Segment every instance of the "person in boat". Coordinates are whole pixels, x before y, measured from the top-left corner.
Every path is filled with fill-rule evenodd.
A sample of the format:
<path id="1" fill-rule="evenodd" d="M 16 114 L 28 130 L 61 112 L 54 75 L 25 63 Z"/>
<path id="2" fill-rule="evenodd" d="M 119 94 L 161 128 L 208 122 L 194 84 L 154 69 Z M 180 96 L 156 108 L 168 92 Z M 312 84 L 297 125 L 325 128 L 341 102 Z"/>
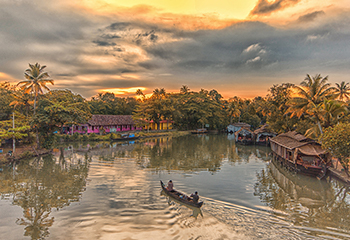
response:
<path id="1" fill-rule="evenodd" d="M 199 197 L 197 190 L 193 195 L 193 193 L 189 196 L 191 197 L 193 202 L 196 203 L 198 203 Z"/>
<path id="2" fill-rule="evenodd" d="M 169 180 L 168 184 L 166 189 L 171 192 L 174 192 L 173 185 L 173 184 L 172 180 Z"/>

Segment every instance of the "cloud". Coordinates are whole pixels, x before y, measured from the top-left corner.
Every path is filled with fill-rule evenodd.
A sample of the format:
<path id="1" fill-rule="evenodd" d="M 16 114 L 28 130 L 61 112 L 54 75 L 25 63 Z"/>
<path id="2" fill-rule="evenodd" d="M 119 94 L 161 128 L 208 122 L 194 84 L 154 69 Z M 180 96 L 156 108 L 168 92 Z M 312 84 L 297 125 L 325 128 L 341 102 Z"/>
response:
<path id="1" fill-rule="evenodd" d="M 254 8 L 250 13 L 250 15 L 269 15 L 274 12 L 279 11 L 288 7 L 291 6 L 295 5 L 301 1 L 299 0 L 276 0 L 272 1 L 264 0 L 259 0 Z"/>
<path id="2" fill-rule="evenodd" d="M 251 45 L 249 47 L 243 50 L 243 53 L 246 53 L 253 52 L 261 50 L 261 47 L 259 43 Z"/>
<path id="3" fill-rule="evenodd" d="M 261 59 L 261 58 L 262 57 L 258 56 L 253 59 L 249 59 L 246 63 L 254 63 L 262 60 Z"/>
<path id="4" fill-rule="evenodd" d="M 316 18 L 320 16 L 325 15 L 325 12 L 323 11 L 316 11 L 300 16 L 297 21 L 302 23 L 306 22 L 310 22 L 315 20 Z"/>
<path id="5" fill-rule="evenodd" d="M 342 14 L 319 11 L 312 11 L 299 17 L 299 25 L 291 25 L 279 27 L 257 21 L 245 21 L 223 20 L 213 16 L 191 16 L 160 13 L 151 8 L 137 8 L 121 9 L 108 13 L 97 13 L 90 9 L 52 6 L 48 2 L 42 1 L 38 5 L 29 1 L 22 4 L 5 4 L 0 10 L 0 20 L 2 29 L 0 33 L 0 71 L 3 76 L 11 76 L 13 81 L 23 79 L 23 73 L 30 63 L 38 62 L 47 66 L 47 70 L 55 81 L 53 88 L 68 88 L 87 97 L 94 95 L 100 89 L 144 87 L 148 89 L 163 87 L 170 91 L 178 90 L 182 85 L 188 85 L 191 89 L 214 88 L 220 92 L 232 90 L 232 96 L 239 93 L 237 89 L 241 86 L 249 84 L 249 91 L 253 92 L 252 85 L 263 90 L 280 81 L 286 82 L 290 80 L 299 83 L 307 73 L 319 72 L 325 75 L 349 76 L 350 50 L 348 42 L 350 38 L 350 13 L 345 9 Z M 300 1 L 277 1 L 273 2 L 259 1 L 261 15 L 264 2 L 267 10 L 276 11 Z"/>

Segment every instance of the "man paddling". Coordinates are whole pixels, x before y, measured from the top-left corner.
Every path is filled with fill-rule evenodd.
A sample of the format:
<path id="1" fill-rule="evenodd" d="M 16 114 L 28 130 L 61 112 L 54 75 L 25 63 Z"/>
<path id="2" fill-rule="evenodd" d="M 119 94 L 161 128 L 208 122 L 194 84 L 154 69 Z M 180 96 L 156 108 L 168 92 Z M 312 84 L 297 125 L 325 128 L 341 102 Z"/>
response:
<path id="1" fill-rule="evenodd" d="M 197 190 L 193 195 L 193 193 L 189 196 L 191 197 L 193 202 L 196 203 L 198 203 L 199 197 Z"/>

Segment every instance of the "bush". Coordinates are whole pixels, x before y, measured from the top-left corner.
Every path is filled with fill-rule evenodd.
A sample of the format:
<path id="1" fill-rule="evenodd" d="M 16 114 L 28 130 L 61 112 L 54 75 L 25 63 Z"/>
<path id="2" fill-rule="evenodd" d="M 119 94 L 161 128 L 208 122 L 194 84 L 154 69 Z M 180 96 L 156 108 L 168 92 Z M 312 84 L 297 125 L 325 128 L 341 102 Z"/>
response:
<path id="1" fill-rule="evenodd" d="M 85 133 L 83 136 L 82 134 L 81 140 L 84 141 L 88 141 L 89 139 L 89 138 Z"/>
<path id="2" fill-rule="evenodd" d="M 91 133 L 88 138 L 89 138 L 90 142 L 91 141 L 97 140 L 97 135 L 95 133 Z"/>
<path id="3" fill-rule="evenodd" d="M 76 132 L 76 133 L 73 134 L 71 138 L 71 140 L 75 141 L 79 139 L 80 138 L 80 134 Z"/>

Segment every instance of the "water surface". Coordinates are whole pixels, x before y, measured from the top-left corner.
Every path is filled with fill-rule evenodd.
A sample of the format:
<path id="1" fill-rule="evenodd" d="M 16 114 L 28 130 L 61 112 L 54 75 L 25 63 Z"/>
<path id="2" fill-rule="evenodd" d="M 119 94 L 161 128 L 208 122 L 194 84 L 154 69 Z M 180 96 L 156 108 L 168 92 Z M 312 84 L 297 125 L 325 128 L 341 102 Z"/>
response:
<path id="1" fill-rule="evenodd" d="M 26 161 L 16 166 L 5 166 L 0 174 L 0 239 L 181 239 L 350 239 L 349 205 L 350 201 L 348 188 L 335 180 L 321 181 L 308 177 L 292 174 L 271 160 L 270 148 L 258 146 L 238 146 L 226 135 L 193 135 L 176 138 L 164 137 L 137 142 L 93 144 L 58 146 L 52 155 Z M 197 190 L 201 198 L 205 203 L 200 211 L 169 201 L 166 196 L 162 195 L 159 180 L 167 181 L 173 179 L 175 188 L 189 194 Z"/>

